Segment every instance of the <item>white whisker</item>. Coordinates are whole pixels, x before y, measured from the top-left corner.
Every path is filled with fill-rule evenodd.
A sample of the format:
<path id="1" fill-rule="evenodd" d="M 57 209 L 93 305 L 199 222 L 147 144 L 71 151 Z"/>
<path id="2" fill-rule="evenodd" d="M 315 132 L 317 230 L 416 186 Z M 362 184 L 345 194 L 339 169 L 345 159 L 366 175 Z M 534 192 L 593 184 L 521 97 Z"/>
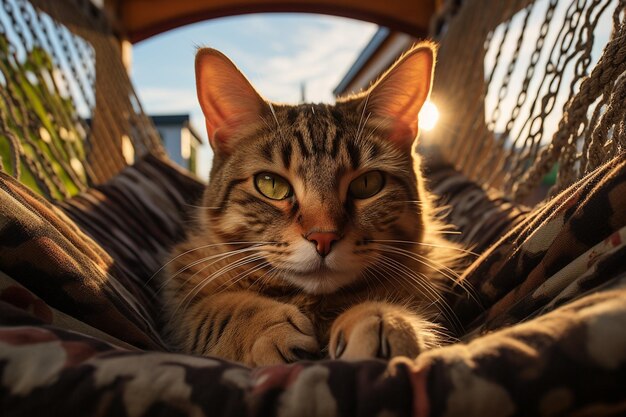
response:
<path id="1" fill-rule="evenodd" d="M 432 285 L 432 283 L 422 274 L 416 273 L 406 266 L 398 261 L 383 254 L 380 254 L 383 261 L 391 268 L 402 274 L 403 277 L 408 278 L 417 286 L 416 289 L 421 289 L 422 292 L 430 295 L 437 306 L 441 307 L 441 312 L 452 325 L 462 328 L 463 326 L 451 307 Z"/>
<path id="2" fill-rule="evenodd" d="M 208 206 L 204 206 L 189 204 L 186 203 L 183 205 L 196 208 L 214 210 L 219 210 L 223 208 L 221 207 L 214 206 L 216 207 Z"/>
<path id="3" fill-rule="evenodd" d="M 212 247 L 224 245 L 243 245 L 250 244 L 248 245 L 263 244 L 274 244 L 279 242 L 272 242 L 270 241 L 266 242 L 244 241 L 239 241 L 235 242 L 225 242 L 203 245 L 183 252 L 172 258 L 157 270 L 144 284 L 144 289 L 147 284 L 166 267 L 177 259 L 185 255 L 198 250 L 205 249 Z"/>
<path id="4" fill-rule="evenodd" d="M 202 258 L 191 263 L 180 269 L 171 276 L 167 277 L 168 281 L 173 279 L 181 273 L 201 263 L 205 262 L 209 260 L 215 260 L 207 265 L 201 268 L 185 280 L 185 281 L 180 287 L 184 286 L 192 280 L 197 274 L 218 262 L 232 256 L 247 252 L 253 251 L 257 251 L 261 245 L 254 245 L 256 246 L 221 253 Z M 159 291 L 168 283 L 164 282 L 159 286 Z"/>
<path id="5" fill-rule="evenodd" d="M 385 240 L 369 239 L 366 241 L 376 243 L 396 243 L 418 245 L 446 249 L 456 250 L 457 251 L 468 254 L 478 257 L 480 254 L 464 249 L 453 246 L 441 245 L 434 244 L 416 241 L 396 240 Z"/>
<path id="6" fill-rule="evenodd" d="M 414 252 L 388 245 L 380 245 L 380 248 L 385 249 L 394 253 L 402 255 L 414 260 L 437 272 L 441 273 L 442 275 L 456 283 L 456 281 L 460 276 L 458 273 L 447 266 L 432 260 L 424 256 Z"/>
<path id="7" fill-rule="evenodd" d="M 179 303 L 172 316 L 174 316 L 180 308 L 186 305 L 209 284 L 223 275 L 235 269 L 265 258 L 257 254 L 252 254 L 225 266 L 214 272 L 202 280 L 189 291 L 188 292 Z"/>
<path id="8" fill-rule="evenodd" d="M 265 261 L 256 266 L 249 270 L 245 270 L 241 272 L 231 279 L 229 283 L 225 286 L 226 282 L 221 284 L 220 287 L 226 286 L 222 289 L 217 291 L 215 294 L 216 295 L 228 290 L 230 288 L 256 272 L 272 264 L 269 261 Z"/>
<path id="9" fill-rule="evenodd" d="M 460 288 L 465 291 L 470 298 L 478 304 L 480 303 L 475 292 L 469 283 L 458 279 L 460 278 L 458 273 L 448 267 L 413 252 L 387 245 L 381 245 L 380 250 L 399 255 L 412 259 L 433 270 L 441 274 L 445 277 L 451 280 L 453 284 L 459 285 Z M 441 266 L 444 270 L 438 269 L 437 266 Z M 430 261 L 435 265 L 429 264 Z M 453 276 L 448 275 L 448 273 L 452 274 Z M 448 272 L 444 273 L 444 271 Z"/>

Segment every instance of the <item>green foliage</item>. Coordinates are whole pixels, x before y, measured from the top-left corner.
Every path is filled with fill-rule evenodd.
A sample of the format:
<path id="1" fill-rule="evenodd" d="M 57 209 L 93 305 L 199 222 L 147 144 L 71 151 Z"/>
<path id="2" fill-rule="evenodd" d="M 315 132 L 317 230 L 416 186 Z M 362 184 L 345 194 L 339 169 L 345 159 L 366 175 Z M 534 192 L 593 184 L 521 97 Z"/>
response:
<path id="1" fill-rule="evenodd" d="M 4 170 L 38 193 L 57 199 L 61 199 L 76 194 L 89 183 L 84 169 L 86 156 L 84 145 L 86 133 L 71 97 L 61 93 L 58 76 L 60 69 L 55 67 L 51 55 L 45 50 L 39 47 L 34 47 L 25 53 L 21 60 L 12 49 L 6 35 L 0 35 L 0 116 L 0 158 Z M 16 151 L 20 159 L 17 164 L 13 157 Z"/>

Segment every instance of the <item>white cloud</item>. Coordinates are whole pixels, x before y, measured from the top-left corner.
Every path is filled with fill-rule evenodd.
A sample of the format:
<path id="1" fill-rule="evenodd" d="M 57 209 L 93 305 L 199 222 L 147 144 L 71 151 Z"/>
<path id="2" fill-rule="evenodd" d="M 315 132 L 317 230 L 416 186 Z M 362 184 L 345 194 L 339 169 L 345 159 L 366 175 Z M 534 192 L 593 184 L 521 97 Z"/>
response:
<path id="1" fill-rule="evenodd" d="M 250 75 L 250 79 L 264 96 L 275 101 L 296 102 L 300 99 L 300 84 L 305 81 L 307 101 L 320 101 L 329 102 L 333 101 L 332 91 L 347 71 L 376 29 L 374 25 L 323 16 L 322 25 L 314 27 L 304 27 L 289 34 L 288 43 L 291 47 L 256 65 L 256 73 Z"/>
<path id="2" fill-rule="evenodd" d="M 186 113 L 198 108 L 198 103 L 196 93 L 194 90 L 179 88 L 155 87 L 146 87 L 138 90 L 138 95 L 148 113 L 159 113 L 163 112 L 168 113 L 184 112 Z"/>

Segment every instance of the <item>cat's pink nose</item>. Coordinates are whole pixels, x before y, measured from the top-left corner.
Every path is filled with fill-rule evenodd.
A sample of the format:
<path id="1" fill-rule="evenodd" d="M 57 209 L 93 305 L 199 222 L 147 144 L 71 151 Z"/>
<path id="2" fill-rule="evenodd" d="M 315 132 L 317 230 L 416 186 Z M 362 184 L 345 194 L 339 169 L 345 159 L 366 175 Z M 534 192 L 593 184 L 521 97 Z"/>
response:
<path id="1" fill-rule="evenodd" d="M 333 232 L 315 232 L 307 235 L 306 238 L 310 241 L 316 245 L 317 252 L 323 257 L 324 257 L 330 253 L 332 244 L 340 239 L 340 237 L 337 233 Z"/>

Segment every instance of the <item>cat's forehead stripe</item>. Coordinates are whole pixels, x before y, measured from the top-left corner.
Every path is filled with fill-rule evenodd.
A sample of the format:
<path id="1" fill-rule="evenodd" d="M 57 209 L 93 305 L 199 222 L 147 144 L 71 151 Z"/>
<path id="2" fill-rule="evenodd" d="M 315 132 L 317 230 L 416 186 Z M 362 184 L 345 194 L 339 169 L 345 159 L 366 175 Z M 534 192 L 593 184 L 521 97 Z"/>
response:
<path id="1" fill-rule="evenodd" d="M 282 144 L 281 152 L 281 156 L 284 167 L 288 170 L 290 168 L 292 155 L 293 150 L 291 142 L 288 141 Z"/>
<path id="2" fill-rule="evenodd" d="M 312 146 L 313 153 L 317 155 L 322 154 L 327 154 L 327 142 L 329 139 L 330 126 L 333 124 L 329 122 L 330 116 L 326 106 L 320 106 L 315 116 L 314 114 L 306 118 L 306 124 Z"/>
<path id="3" fill-rule="evenodd" d="M 332 158 L 336 158 L 338 154 L 339 150 L 341 131 L 341 129 L 337 128 L 333 139 L 332 140 L 332 145 L 331 154 L 330 154 Z"/>
<path id="4" fill-rule="evenodd" d="M 349 161 L 353 169 L 357 169 L 359 167 L 361 160 L 361 154 L 360 149 L 356 146 L 354 142 L 348 139 L 345 143 L 347 150 Z"/>
<path id="5" fill-rule="evenodd" d="M 289 126 L 293 126 L 296 122 L 297 119 L 299 115 L 299 112 L 297 107 L 290 107 L 287 112 L 287 117 L 289 125 Z"/>
<path id="6" fill-rule="evenodd" d="M 304 159 L 309 158 L 310 154 L 309 150 L 305 142 L 304 136 L 301 130 L 297 129 L 295 129 L 293 133 L 294 136 L 299 147 L 300 153 Z"/>
<path id="7" fill-rule="evenodd" d="M 271 141 L 267 141 L 262 145 L 261 150 L 261 155 L 269 162 L 273 162 L 273 149 L 274 149 L 273 145 Z"/>

